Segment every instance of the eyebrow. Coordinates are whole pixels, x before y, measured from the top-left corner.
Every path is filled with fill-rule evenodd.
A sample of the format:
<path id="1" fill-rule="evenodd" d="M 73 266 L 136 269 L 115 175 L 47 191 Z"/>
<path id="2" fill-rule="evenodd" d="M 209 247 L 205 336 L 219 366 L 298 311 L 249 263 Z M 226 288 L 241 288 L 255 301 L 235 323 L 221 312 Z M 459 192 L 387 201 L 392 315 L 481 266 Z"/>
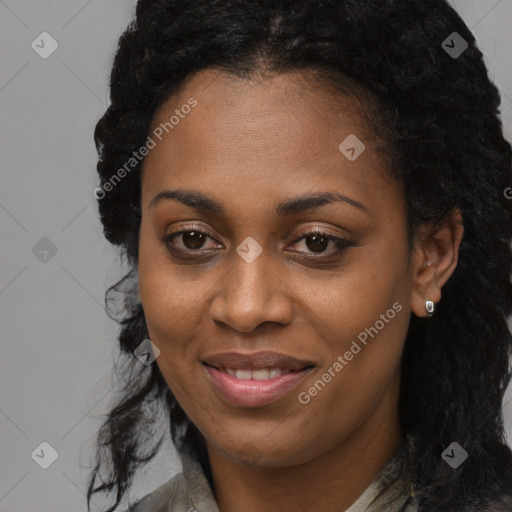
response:
<path id="1" fill-rule="evenodd" d="M 275 212 L 278 217 L 282 217 L 312 210 L 333 202 L 344 202 L 359 209 L 368 213 L 367 208 L 361 203 L 342 194 L 335 192 L 321 192 L 319 193 L 302 195 L 292 199 L 286 200 L 276 205 Z M 197 191 L 188 191 L 180 189 L 163 190 L 153 197 L 149 205 L 150 210 L 162 201 L 177 201 L 185 205 L 207 214 L 222 215 L 226 212 L 222 203 Z"/>

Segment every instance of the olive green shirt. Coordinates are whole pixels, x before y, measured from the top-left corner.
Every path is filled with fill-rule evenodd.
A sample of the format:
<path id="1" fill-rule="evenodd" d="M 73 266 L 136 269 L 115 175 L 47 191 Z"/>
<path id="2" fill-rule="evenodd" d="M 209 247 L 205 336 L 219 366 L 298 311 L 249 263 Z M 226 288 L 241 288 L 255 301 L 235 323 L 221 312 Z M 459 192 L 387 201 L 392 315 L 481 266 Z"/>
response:
<path id="1" fill-rule="evenodd" d="M 126 512 L 220 512 L 207 479 L 199 462 L 187 454 L 182 454 L 181 458 L 183 470 L 166 483 L 133 504 Z M 412 466 L 410 441 L 406 439 L 397 449 L 388 462 L 375 479 L 359 497 L 345 512 L 417 512 L 418 508 L 416 498 L 413 490 L 407 487 L 404 476 L 411 471 Z M 512 512 L 512 501 L 510 497 L 505 497 L 493 504 L 483 507 L 477 504 L 468 508 L 454 510 L 453 512 Z M 314 509 L 307 512 L 320 512 Z"/>

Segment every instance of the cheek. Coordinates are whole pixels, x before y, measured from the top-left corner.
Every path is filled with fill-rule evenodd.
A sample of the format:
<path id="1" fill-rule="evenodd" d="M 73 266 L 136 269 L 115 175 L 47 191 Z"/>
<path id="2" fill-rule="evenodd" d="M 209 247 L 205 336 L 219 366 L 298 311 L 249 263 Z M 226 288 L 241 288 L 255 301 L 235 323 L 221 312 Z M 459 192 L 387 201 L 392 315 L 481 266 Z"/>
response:
<path id="1" fill-rule="evenodd" d="M 186 361 L 188 355 L 201 337 L 201 327 L 198 319 L 205 313 L 198 299 L 200 291 L 195 289 L 193 284 L 187 286 L 187 290 L 182 289 L 170 276 L 160 276 L 157 272 L 153 274 L 145 273 L 140 293 L 146 321 L 150 338 L 160 349 L 166 360 L 173 361 Z"/>
<path id="2" fill-rule="evenodd" d="M 139 277 L 139 291 L 150 338 L 166 356 L 171 352 L 178 353 L 186 335 L 187 312 L 192 308 L 194 296 L 197 300 L 197 297 L 193 282 L 189 285 L 180 285 L 176 279 L 176 272 L 173 272 L 164 252 L 145 230 L 141 228 L 139 251 L 138 273 Z"/>
<path id="3" fill-rule="evenodd" d="M 139 258 L 139 281 L 140 295 L 150 339 L 161 350 L 156 362 L 163 377 L 180 404 L 189 409 L 193 407 L 193 397 L 189 396 L 187 389 L 193 389 L 193 381 L 198 377 L 192 373 L 198 369 L 194 367 L 196 361 L 191 358 L 195 345 L 200 339 L 200 331 L 197 320 L 198 311 L 194 306 L 197 301 L 197 291 L 194 291 L 194 283 L 184 286 L 177 283 L 173 273 L 169 272 L 169 266 L 164 265 L 156 258 L 152 258 L 150 253 L 147 258 L 141 250 Z"/>
<path id="4" fill-rule="evenodd" d="M 138 271 L 140 296 L 148 324 L 168 329 L 182 319 L 201 295 L 204 285 L 199 281 L 189 280 L 184 277 L 185 272 L 173 265 L 169 255 L 164 246 L 152 231 L 142 223 L 140 234 Z"/>
<path id="5" fill-rule="evenodd" d="M 407 252 L 395 250 L 389 246 L 382 248 L 361 248 L 353 261 L 337 279 L 333 279 L 322 300 L 316 307 L 316 315 L 310 318 L 316 331 L 328 341 L 328 352 L 322 372 L 332 372 L 324 377 L 330 380 L 331 393 L 322 391 L 318 406 L 337 408 L 341 399 L 355 417 L 362 413 L 362 409 L 375 402 L 398 370 L 409 323 L 410 314 L 407 263 Z"/>
<path id="6" fill-rule="evenodd" d="M 316 303 L 315 310 L 319 320 L 318 325 L 328 331 L 331 339 L 343 340 L 339 349 L 350 347 L 351 341 L 360 334 L 376 324 L 380 334 L 389 333 L 393 338 L 407 330 L 406 311 L 409 305 L 410 286 L 407 265 L 407 252 L 395 250 L 391 247 L 384 244 L 383 247 L 365 247 L 355 248 L 350 257 L 350 261 L 341 272 L 330 281 L 329 286 L 325 288 L 322 298 Z M 364 333 L 361 337 L 364 342 Z"/>

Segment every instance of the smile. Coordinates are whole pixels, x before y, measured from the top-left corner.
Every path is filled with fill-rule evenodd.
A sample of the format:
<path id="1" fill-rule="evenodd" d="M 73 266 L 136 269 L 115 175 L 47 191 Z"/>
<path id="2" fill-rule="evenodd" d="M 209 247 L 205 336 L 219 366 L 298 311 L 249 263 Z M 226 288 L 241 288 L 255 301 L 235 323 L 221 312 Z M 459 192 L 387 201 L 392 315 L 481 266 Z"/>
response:
<path id="1" fill-rule="evenodd" d="M 288 368 L 265 368 L 257 370 L 245 369 L 239 369 L 219 367 L 215 369 L 237 378 L 239 380 L 257 380 L 262 381 L 267 380 L 271 380 L 281 376 L 297 370 L 291 370 Z"/>
<path id="2" fill-rule="evenodd" d="M 273 403 L 284 397 L 296 387 L 313 370 L 312 366 L 299 370 L 294 370 L 277 368 L 256 370 L 240 369 L 218 369 L 212 366 L 204 365 L 215 393 L 231 405 L 242 407 L 259 407 Z"/>

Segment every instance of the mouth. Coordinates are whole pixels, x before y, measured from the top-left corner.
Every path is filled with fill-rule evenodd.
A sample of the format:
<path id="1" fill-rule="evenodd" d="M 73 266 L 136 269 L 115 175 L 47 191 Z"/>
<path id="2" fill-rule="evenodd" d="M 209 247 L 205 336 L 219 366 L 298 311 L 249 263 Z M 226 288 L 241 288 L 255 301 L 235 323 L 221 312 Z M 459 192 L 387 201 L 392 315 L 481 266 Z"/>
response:
<path id="1" fill-rule="evenodd" d="M 269 351 L 262 351 L 254 353 L 246 353 L 232 352 L 220 353 L 205 357 L 201 362 L 223 372 L 241 379 L 265 380 L 290 372 L 297 371 L 302 371 L 308 367 L 315 366 L 314 361 L 296 358 L 290 355 Z"/>
<path id="2" fill-rule="evenodd" d="M 270 404 L 284 397 L 304 379 L 317 365 L 311 361 L 297 359 L 291 356 L 274 352 L 261 352 L 249 354 L 230 352 L 210 356 L 201 361 L 207 373 L 208 379 L 215 393 L 230 405 L 241 407 L 259 407 Z"/>
<path id="3" fill-rule="evenodd" d="M 280 376 L 312 369 L 315 365 L 307 365 L 302 368 L 296 370 L 284 367 L 282 368 L 277 367 L 271 368 L 262 368 L 257 370 L 253 370 L 250 368 L 234 369 L 236 368 L 229 368 L 222 366 L 211 365 L 207 363 L 202 363 L 208 367 L 213 368 L 220 372 L 227 374 L 239 380 L 248 380 L 263 381 L 272 380 L 280 377 Z"/>

